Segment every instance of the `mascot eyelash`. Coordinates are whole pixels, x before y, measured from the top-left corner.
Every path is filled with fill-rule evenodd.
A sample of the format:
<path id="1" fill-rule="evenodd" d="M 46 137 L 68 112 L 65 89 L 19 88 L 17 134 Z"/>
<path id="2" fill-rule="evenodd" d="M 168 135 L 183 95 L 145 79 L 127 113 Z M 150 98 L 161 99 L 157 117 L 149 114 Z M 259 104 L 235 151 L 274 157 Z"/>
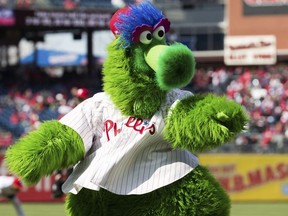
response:
<path id="1" fill-rule="evenodd" d="M 165 32 L 168 32 L 170 28 L 170 23 L 167 18 L 165 18 L 161 11 L 152 6 L 150 2 L 146 4 L 143 4 L 139 6 L 133 5 L 129 6 L 124 13 L 120 14 L 114 24 L 114 25 L 119 32 L 115 32 L 116 35 L 120 34 L 120 48 L 129 48 L 133 43 L 138 42 L 138 39 L 133 39 L 133 36 L 138 35 L 139 37 L 139 30 L 147 27 L 153 30 L 160 24 L 164 24 Z M 133 19 L 130 18 L 133 17 Z"/>

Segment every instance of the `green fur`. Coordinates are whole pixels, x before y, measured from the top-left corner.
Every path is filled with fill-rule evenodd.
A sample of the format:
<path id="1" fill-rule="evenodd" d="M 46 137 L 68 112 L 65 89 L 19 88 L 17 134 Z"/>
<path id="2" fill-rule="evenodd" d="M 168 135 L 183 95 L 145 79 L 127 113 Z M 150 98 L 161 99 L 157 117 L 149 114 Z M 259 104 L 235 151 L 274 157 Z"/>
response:
<path id="1" fill-rule="evenodd" d="M 150 45 L 146 45 L 139 43 L 125 49 L 121 48 L 119 37 L 108 46 L 108 54 L 103 67 L 103 89 L 110 97 L 116 107 L 120 110 L 123 115 L 141 118 L 149 120 L 159 109 L 166 99 L 168 90 L 184 87 L 190 82 L 194 74 L 195 62 L 192 52 L 185 46 L 178 43 L 168 46 L 165 41 L 154 38 Z M 230 201 L 228 196 L 217 181 L 206 168 L 198 165 L 195 169 L 180 180 L 146 194 L 136 195 L 118 195 L 101 188 L 100 191 L 94 191 L 84 188 L 76 195 L 68 194 L 66 201 L 66 210 L 68 215 L 73 216 L 188 216 L 228 216 L 230 209 Z M 170 142 L 172 147 L 186 149 L 193 152 L 197 152 L 215 148 L 231 140 L 244 129 L 243 127 L 249 119 L 240 105 L 223 97 L 210 94 L 207 95 L 195 95 L 179 101 L 165 120 L 166 124 L 164 131 L 164 137 Z M 64 168 L 73 165 L 84 158 L 85 151 L 82 139 L 77 132 L 55 120 L 44 122 L 39 129 L 20 139 L 16 144 L 9 148 L 6 154 L 6 162 L 10 171 L 21 178 L 29 185 L 36 184 L 42 176 L 50 175 L 54 170 Z"/>
<path id="2" fill-rule="evenodd" d="M 226 193 L 206 168 L 199 166 L 198 167 L 182 179 L 170 185 L 149 193 L 141 195 L 131 195 L 127 196 L 114 194 L 105 190 L 101 190 L 96 193 L 93 190 L 83 189 L 77 195 L 69 194 L 66 200 L 67 215 L 72 216 L 135 216 L 196 216 L 228 216 L 230 211 L 230 200 Z"/>
<path id="3" fill-rule="evenodd" d="M 230 211 L 230 200 L 226 193 L 214 177 L 211 175 L 207 169 L 199 165 L 190 173 L 182 179 L 174 183 L 172 187 L 168 186 L 160 189 L 159 193 L 163 193 L 161 202 L 160 206 L 157 210 L 159 216 L 161 215 L 182 216 L 228 216 Z"/>
<path id="4" fill-rule="evenodd" d="M 212 149 L 232 140 L 239 133 L 243 131 L 243 126 L 247 123 L 248 118 L 242 106 L 232 101 L 227 100 L 224 96 L 217 96 L 210 94 L 206 95 L 200 95 L 192 96 L 180 101 L 172 111 L 172 113 L 167 121 L 165 132 L 165 138 L 173 143 L 173 148 L 179 148 L 188 149 L 193 152 L 202 151 Z"/>
<path id="5" fill-rule="evenodd" d="M 36 184 L 42 176 L 50 175 L 54 170 L 67 167 L 76 163 L 84 157 L 84 146 L 81 137 L 73 130 L 55 120 L 42 123 L 38 130 L 30 132 L 29 135 L 21 138 L 12 146 L 6 151 L 6 163 L 10 171 L 21 178 L 26 184 L 31 185 Z"/>
<path id="6" fill-rule="evenodd" d="M 150 50 L 154 44 L 147 47 L 143 45 L 134 45 L 128 49 L 119 49 L 117 38 L 108 48 L 108 56 L 104 64 L 103 71 L 104 91 L 110 95 L 113 102 L 120 109 L 122 114 L 148 119 L 158 111 L 161 105 L 165 101 L 167 90 L 185 86 L 192 78 L 194 74 L 195 61 L 191 52 L 185 47 L 178 44 L 168 49 L 164 49 L 164 54 L 156 55 L 160 58 L 152 61 L 151 68 L 144 57 Z M 188 175 L 176 182 L 147 194 L 137 195 L 117 195 L 103 189 L 96 192 L 83 188 L 77 195 L 69 194 L 66 201 L 67 214 L 71 216 L 143 216 L 200 216 L 228 216 L 230 209 L 230 201 L 228 196 L 214 177 L 210 174 L 208 170 L 199 165 Z M 211 95 L 197 95 L 180 101 L 166 120 L 165 137 L 170 142 L 172 147 L 187 149 L 193 151 L 200 151 L 214 148 L 234 138 L 243 128 L 248 119 L 242 107 L 234 102 L 227 100 L 223 97 Z M 159 63 L 158 67 L 155 62 Z"/>
<path id="7" fill-rule="evenodd" d="M 188 84 L 191 80 L 194 74 L 195 61 L 191 51 L 186 46 L 179 44 L 175 44 L 167 47 L 164 52 L 157 61 L 159 64 L 158 70 L 156 71 L 149 67 L 144 57 L 151 47 L 159 44 L 155 43 L 149 46 L 141 45 L 135 45 L 126 50 L 120 49 L 118 48 L 119 38 L 109 45 L 108 50 L 108 55 L 103 67 L 103 80 L 104 84 L 103 89 L 110 95 L 112 100 L 124 115 L 145 118 L 150 118 L 154 113 L 158 111 L 162 103 L 166 98 L 167 90 L 177 87 L 182 87 Z M 162 45 L 166 45 L 164 41 L 160 43 Z"/>
<path id="8" fill-rule="evenodd" d="M 158 70 L 156 74 L 156 78 L 159 84 L 159 87 L 164 90 L 170 90 L 176 88 L 180 88 L 185 86 L 190 83 L 194 74 L 195 62 L 194 57 L 190 49 L 184 45 L 176 43 L 167 48 L 159 58 L 158 62 L 159 62 Z"/>
<path id="9" fill-rule="evenodd" d="M 129 116 L 128 115 L 145 118 L 150 118 L 160 107 L 166 96 L 166 92 L 159 89 L 154 79 L 155 73 L 146 63 L 144 65 L 144 51 L 139 47 L 134 47 L 135 53 L 131 53 L 130 50 L 117 49 L 117 44 L 118 40 L 115 40 L 108 48 L 108 55 L 103 67 L 103 80 L 105 84 L 103 88 L 111 97 L 116 106 L 120 109 L 123 114 Z M 150 94 L 146 94 L 148 90 Z"/>

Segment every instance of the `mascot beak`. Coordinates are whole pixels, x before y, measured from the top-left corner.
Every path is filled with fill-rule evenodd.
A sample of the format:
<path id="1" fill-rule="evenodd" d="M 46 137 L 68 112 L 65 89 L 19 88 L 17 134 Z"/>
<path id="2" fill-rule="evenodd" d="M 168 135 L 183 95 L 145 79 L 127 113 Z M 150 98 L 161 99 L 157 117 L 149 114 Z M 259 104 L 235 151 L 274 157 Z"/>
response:
<path id="1" fill-rule="evenodd" d="M 145 53 L 144 57 L 147 64 L 156 72 L 159 66 L 158 59 L 160 59 L 161 54 L 165 52 L 165 49 L 167 49 L 170 47 L 166 45 L 155 45 L 157 46 L 153 46 L 147 53 Z"/>
<path id="2" fill-rule="evenodd" d="M 186 46 L 180 43 L 176 43 L 169 46 L 167 45 L 156 45 L 152 47 L 144 54 L 144 58 L 147 64 L 155 71 L 155 75 L 157 82 L 159 86 L 162 90 L 170 90 L 176 88 L 180 88 L 185 86 L 190 83 L 194 75 L 195 67 L 195 62 L 193 54 L 191 50 Z"/>

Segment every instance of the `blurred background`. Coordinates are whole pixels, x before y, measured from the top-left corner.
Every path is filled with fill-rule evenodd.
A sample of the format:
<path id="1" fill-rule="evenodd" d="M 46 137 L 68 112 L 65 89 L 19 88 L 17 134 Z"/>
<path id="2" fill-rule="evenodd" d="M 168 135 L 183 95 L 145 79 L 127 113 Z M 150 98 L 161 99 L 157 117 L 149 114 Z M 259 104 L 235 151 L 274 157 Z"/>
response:
<path id="1" fill-rule="evenodd" d="M 154 0 L 152 1 L 170 20 L 172 25 L 168 37 L 169 42 L 177 41 L 185 44 L 193 51 L 196 59 L 196 74 L 191 83 L 185 88 L 195 93 L 212 92 L 220 95 L 224 95 L 245 107 L 250 115 L 248 128 L 234 140 L 217 149 L 199 155 L 200 161 L 209 168 L 229 194 L 233 203 L 271 203 L 285 203 L 286 213 L 275 213 L 266 215 L 287 215 L 288 209 L 288 61 L 288 1 L 279 0 Z M 117 9 L 138 1 L 111 0 L 0 0 L 0 175 L 8 175 L 7 170 L 3 161 L 6 149 L 22 136 L 38 127 L 43 120 L 59 119 L 84 99 L 102 90 L 101 69 L 106 56 L 106 47 L 114 38 L 109 29 L 109 22 L 112 15 Z M 34 187 L 27 187 L 18 195 L 23 203 L 38 203 L 63 202 L 63 198 L 56 199 L 51 195 L 52 185 L 54 180 L 53 176 L 44 178 Z"/>

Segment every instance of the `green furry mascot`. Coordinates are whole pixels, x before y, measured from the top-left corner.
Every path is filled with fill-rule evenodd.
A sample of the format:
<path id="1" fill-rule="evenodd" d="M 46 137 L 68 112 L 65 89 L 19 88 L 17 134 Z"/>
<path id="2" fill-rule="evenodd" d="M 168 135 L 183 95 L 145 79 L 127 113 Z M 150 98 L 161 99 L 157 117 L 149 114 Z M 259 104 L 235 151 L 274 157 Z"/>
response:
<path id="1" fill-rule="evenodd" d="M 211 94 L 196 95 L 180 89 L 189 83 L 194 76 L 195 61 L 191 50 L 179 43 L 168 44 L 165 39 L 165 34 L 170 30 L 170 22 L 161 12 L 150 3 L 145 2 L 140 4 L 130 6 L 115 13 L 111 20 L 111 29 L 115 35 L 115 40 L 108 46 L 108 55 L 103 68 L 103 92 L 97 94 L 81 103 L 59 121 L 55 120 L 45 122 L 37 129 L 21 139 L 7 151 L 6 160 L 9 170 L 29 185 L 34 185 L 43 177 L 52 174 L 54 170 L 74 166 L 73 172 L 64 184 L 62 189 L 66 194 L 66 213 L 71 216 L 145 216 L 228 216 L 230 209 L 230 199 L 207 169 L 200 165 L 198 159 L 194 154 L 217 147 L 231 140 L 243 130 L 248 118 L 243 108 L 238 104 L 223 97 Z"/>

